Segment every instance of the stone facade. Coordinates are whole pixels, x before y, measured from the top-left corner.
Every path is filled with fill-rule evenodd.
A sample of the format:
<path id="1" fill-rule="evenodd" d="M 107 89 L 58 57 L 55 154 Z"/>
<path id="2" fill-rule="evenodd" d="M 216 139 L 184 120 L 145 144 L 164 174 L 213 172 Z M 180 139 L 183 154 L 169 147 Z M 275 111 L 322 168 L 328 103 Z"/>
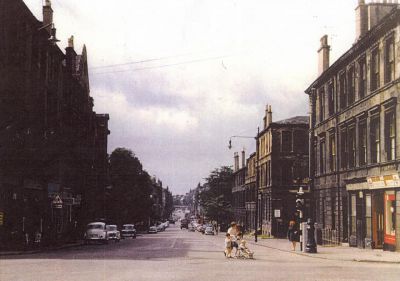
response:
<path id="1" fill-rule="evenodd" d="M 335 241 L 326 241 L 334 243 L 347 242 L 352 246 L 391 249 L 400 249 L 400 245 L 396 228 L 396 218 L 398 211 L 396 203 L 396 193 L 400 185 L 398 169 L 399 159 L 400 139 L 397 133 L 400 129 L 399 117 L 397 113 L 400 109 L 399 99 L 400 57 L 400 12 L 399 5 L 394 3 L 374 3 L 366 4 L 361 0 L 356 10 L 356 22 L 357 38 L 352 47 L 331 66 L 327 67 L 306 91 L 310 98 L 311 118 L 310 141 L 311 177 L 313 181 L 316 220 L 323 231 L 334 233 Z"/>

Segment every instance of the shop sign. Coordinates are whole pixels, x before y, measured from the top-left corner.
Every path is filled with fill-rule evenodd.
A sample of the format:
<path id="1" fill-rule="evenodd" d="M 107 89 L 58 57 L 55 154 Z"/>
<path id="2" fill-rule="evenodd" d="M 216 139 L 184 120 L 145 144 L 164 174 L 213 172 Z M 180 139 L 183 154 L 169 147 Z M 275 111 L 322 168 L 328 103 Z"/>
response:
<path id="1" fill-rule="evenodd" d="M 368 176 L 367 181 L 369 189 L 374 189 L 393 188 L 398 187 L 400 186 L 400 182 L 399 175 L 397 174 L 393 174 L 391 175 L 379 176 L 369 177 Z"/>

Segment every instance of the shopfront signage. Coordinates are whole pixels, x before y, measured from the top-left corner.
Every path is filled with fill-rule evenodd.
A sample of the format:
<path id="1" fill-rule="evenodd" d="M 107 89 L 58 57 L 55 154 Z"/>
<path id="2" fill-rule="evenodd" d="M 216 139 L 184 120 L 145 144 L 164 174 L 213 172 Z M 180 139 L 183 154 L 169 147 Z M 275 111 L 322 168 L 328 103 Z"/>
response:
<path id="1" fill-rule="evenodd" d="M 377 189 L 400 187 L 400 182 L 399 175 L 397 174 L 393 174 L 391 175 L 379 176 L 369 177 L 368 176 L 367 181 L 369 189 Z"/>

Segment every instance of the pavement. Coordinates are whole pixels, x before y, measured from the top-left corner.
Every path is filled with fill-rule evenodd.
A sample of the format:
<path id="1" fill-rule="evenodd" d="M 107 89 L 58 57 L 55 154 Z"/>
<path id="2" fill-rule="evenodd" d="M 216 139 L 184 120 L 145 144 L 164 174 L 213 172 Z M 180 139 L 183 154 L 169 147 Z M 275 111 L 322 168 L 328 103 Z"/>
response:
<path id="1" fill-rule="evenodd" d="M 298 255 L 305 256 L 310 258 L 331 260 L 344 261 L 349 261 L 377 263 L 389 263 L 400 264 L 400 252 L 396 252 L 384 251 L 380 249 L 362 249 L 346 246 L 325 247 L 317 244 L 317 253 L 307 253 L 300 251 L 300 244 L 298 243 L 296 247 L 296 251 L 291 251 L 291 243 L 286 239 L 278 239 L 274 238 L 262 239 L 259 238 L 257 244 L 254 240 L 254 236 L 248 236 L 246 239 L 250 245 L 255 245 L 273 249 Z"/>
<path id="2" fill-rule="evenodd" d="M 29 248 L 25 250 L 0 250 L 0 256 L 10 256 L 17 255 L 34 254 L 43 252 L 54 251 L 71 248 L 83 245 L 83 241 L 76 241 L 78 242 L 71 243 L 67 243 L 60 245 L 53 246 L 39 247 L 34 248 L 36 247 Z"/>

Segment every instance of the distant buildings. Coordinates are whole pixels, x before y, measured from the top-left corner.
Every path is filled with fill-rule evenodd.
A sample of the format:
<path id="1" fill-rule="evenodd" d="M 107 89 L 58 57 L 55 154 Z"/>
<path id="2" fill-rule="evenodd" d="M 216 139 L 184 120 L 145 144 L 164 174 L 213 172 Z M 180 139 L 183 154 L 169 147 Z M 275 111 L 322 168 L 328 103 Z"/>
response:
<path id="1" fill-rule="evenodd" d="M 26 234 L 32 238 L 35 233 L 40 232 L 45 241 L 67 239 L 89 218 L 104 216 L 104 194 L 107 184 L 107 141 L 109 116 L 105 114 L 100 115 L 93 112 L 93 99 L 90 95 L 86 46 L 80 55 L 75 52 L 73 37 L 70 38 L 65 53 L 57 46 L 56 30 L 53 21 L 53 12 L 50 1 L 46 0 L 43 9 L 43 22 L 36 19 L 22 0 L 5 0 L 0 2 L 0 34 L 2 39 L 0 45 L 0 216 L 0 237 L 7 239 L 16 239 Z"/>
<path id="2" fill-rule="evenodd" d="M 329 61 L 329 47 L 326 35 L 321 39 L 319 77 L 305 90 L 310 99 L 311 123 L 311 149 L 310 153 L 315 204 L 316 219 L 323 233 L 330 233 L 334 243 L 348 242 L 352 246 L 400 250 L 400 182 L 399 178 L 400 140 L 399 104 L 400 90 L 400 7 L 397 2 L 385 1 L 378 3 L 374 2 L 367 4 L 360 0 L 356 12 L 356 39 L 352 47 L 330 66 Z"/>

